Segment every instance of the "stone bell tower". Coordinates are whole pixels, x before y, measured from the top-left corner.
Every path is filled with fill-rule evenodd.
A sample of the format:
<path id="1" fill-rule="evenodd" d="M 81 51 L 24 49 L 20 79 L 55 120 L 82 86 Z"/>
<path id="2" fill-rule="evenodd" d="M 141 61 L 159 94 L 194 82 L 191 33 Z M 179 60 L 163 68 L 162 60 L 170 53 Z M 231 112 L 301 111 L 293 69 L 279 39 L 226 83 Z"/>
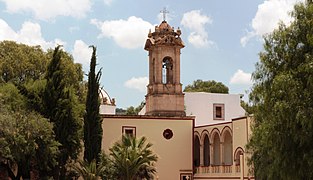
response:
<path id="1" fill-rule="evenodd" d="M 175 32 L 173 27 L 172 27 L 164 20 L 160 25 L 155 27 L 155 32 L 151 33 L 150 31 L 147 38 L 144 49 L 149 52 L 149 83 L 147 87 L 146 104 L 146 115 L 163 116 L 185 116 L 184 105 L 184 94 L 182 91 L 182 85 L 180 81 L 180 49 L 184 47 L 184 45 L 180 37 L 182 31 L 178 28 Z"/>

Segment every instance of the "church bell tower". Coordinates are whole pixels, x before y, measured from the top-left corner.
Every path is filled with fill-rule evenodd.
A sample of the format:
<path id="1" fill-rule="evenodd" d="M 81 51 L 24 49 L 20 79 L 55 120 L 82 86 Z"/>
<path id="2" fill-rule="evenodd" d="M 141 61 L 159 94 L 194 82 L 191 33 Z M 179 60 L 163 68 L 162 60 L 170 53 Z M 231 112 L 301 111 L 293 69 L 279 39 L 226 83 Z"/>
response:
<path id="1" fill-rule="evenodd" d="M 146 115 L 163 116 L 185 116 L 184 105 L 184 94 L 182 91 L 182 85 L 180 81 L 180 51 L 184 46 L 183 42 L 180 37 L 181 31 L 179 28 L 175 31 L 173 27 L 172 27 L 164 20 L 160 25 L 155 27 L 155 32 L 151 33 L 150 31 L 147 38 L 144 49 L 149 52 L 149 83 L 147 87 L 146 104 Z"/>

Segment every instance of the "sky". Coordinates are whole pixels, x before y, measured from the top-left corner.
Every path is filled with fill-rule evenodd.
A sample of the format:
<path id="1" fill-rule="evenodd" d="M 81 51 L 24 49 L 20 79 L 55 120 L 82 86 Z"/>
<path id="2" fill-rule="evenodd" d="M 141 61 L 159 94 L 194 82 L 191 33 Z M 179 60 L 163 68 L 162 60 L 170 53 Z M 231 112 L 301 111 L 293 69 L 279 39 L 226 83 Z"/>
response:
<path id="1" fill-rule="evenodd" d="M 163 19 L 163 14 L 159 12 L 165 8 L 170 12 L 166 14 L 166 20 L 174 29 L 180 28 L 182 32 L 181 38 L 186 46 L 181 50 L 181 80 L 183 87 L 198 79 L 205 80 L 213 80 L 224 83 L 229 89 L 231 94 L 244 94 L 244 100 L 248 100 L 248 94 L 251 90 L 252 84 L 251 75 L 255 69 L 255 65 L 259 60 L 258 55 L 263 49 L 263 37 L 277 28 L 280 21 L 289 24 L 292 20 L 288 12 L 292 11 L 294 3 L 305 0 L 238 0 L 234 1 L 224 0 L 124 0 L 0 0 L 0 40 L 11 40 L 30 45 L 41 45 L 44 51 L 59 44 L 63 45 L 64 50 L 72 54 L 76 63 L 81 63 L 86 74 L 88 73 L 92 50 L 88 45 L 96 45 L 97 52 L 98 69 L 102 68 L 101 86 L 107 91 L 111 98 L 115 98 L 117 107 L 124 108 L 131 106 L 138 106 L 145 98 L 148 79 L 148 53 L 143 49 L 149 30 L 154 31 L 154 27 L 160 24 Z"/>

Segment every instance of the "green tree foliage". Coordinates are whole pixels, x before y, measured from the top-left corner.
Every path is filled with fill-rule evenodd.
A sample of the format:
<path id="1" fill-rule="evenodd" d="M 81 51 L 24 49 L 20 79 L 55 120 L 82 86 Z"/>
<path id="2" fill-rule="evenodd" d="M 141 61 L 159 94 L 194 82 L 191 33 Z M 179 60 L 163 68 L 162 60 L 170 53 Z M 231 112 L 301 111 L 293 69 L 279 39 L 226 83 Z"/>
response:
<path id="1" fill-rule="evenodd" d="M 254 110 L 254 106 L 250 104 L 249 103 L 242 100 L 240 102 L 241 107 L 246 111 L 246 115 L 253 114 Z"/>
<path id="2" fill-rule="evenodd" d="M 289 180 L 304 179 L 313 179 L 313 142 L 313 72 L 313 2 L 310 0 L 304 3 L 296 4 L 294 11 L 291 13 L 294 20 L 289 27 L 281 24 L 277 30 L 265 37 L 264 51 L 260 53 L 260 61 L 256 66 L 256 70 L 253 75 L 255 82 L 250 99 L 255 107 L 254 111 L 255 123 L 253 130 L 253 134 L 247 148 L 252 152 L 251 161 L 253 163 L 255 175 L 257 179 L 285 179 Z"/>
<path id="3" fill-rule="evenodd" d="M 16 83 L 22 83 L 27 81 L 31 79 L 35 80 L 39 79 L 43 77 L 46 69 L 46 65 L 48 60 L 45 54 L 42 50 L 40 46 L 30 46 L 22 44 L 19 44 L 13 41 L 2 41 L 0 44 L 0 82 L 7 82 L 12 81 Z"/>
<path id="4" fill-rule="evenodd" d="M 89 162 L 85 161 L 78 160 L 78 164 L 73 164 L 75 165 L 71 166 L 76 173 L 85 180 L 100 180 L 102 175 L 103 175 L 106 167 L 103 165 L 97 165 L 96 158 Z"/>
<path id="5" fill-rule="evenodd" d="M 46 52 L 43 51 L 40 46 L 29 46 L 24 44 L 20 44 L 13 41 L 0 41 L 0 83 L 12 82 L 17 85 L 20 90 L 21 90 L 23 95 L 27 96 L 30 102 L 36 111 L 40 111 L 39 108 L 42 104 L 40 101 L 42 94 L 42 89 L 40 89 L 45 82 L 44 78 L 47 71 L 47 66 L 52 58 L 53 54 L 53 49 L 50 49 Z M 61 54 L 63 60 L 61 65 L 64 70 L 63 73 L 65 74 L 64 79 L 66 85 L 73 86 L 75 94 L 79 96 L 79 101 L 81 105 L 81 112 L 83 112 L 85 102 L 86 90 L 85 82 L 83 80 L 83 73 L 81 64 L 73 63 L 73 57 L 66 52 L 62 51 Z M 23 87 L 27 85 L 29 87 Z"/>
<path id="6" fill-rule="evenodd" d="M 92 180 L 100 180 L 98 179 L 108 180 L 117 179 L 117 177 L 114 170 L 112 161 L 109 157 L 108 155 L 103 152 L 101 153 L 100 154 L 100 161 L 97 163 L 95 159 L 94 159 L 90 162 L 78 160 L 76 163 L 72 164 L 69 167 L 79 176 L 77 177 L 81 177 L 85 180 L 89 179 Z"/>
<path id="7" fill-rule="evenodd" d="M 0 110 L 5 108 L 12 112 L 21 110 L 22 109 L 26 109 L 27 107 L 26 99 L 19 93 L 19 91 L 16 86 L 11 83 L 5 83 L 1 85 L 0 86 L 0 97 L 1 99 L 0 104 L 1 102 Z"/>
<path id="8" fill-rule="evenodd" d="M 101 151 L 102 135 L 102 120 L 99 113 L 99 108 L 100 104 L 99 97 L 99 83 L 101 75 L 101 69 L 97 74 L 95 73 L 96 63 L 96 47 L 92 46 L 93 50 L 90 65 L 90 71 L 88 77 L 88 88 L 86 104 L 86 113 L 84 117 L 84 158 L 88 163 L 95 159 L 99 162 L 99 155 Z"/>
<path id="9" fill-rule="evenodd" d="M 18 88 L 21 94 L 26 97 L 27 101 L 27 108 L 33 110 L 42 114 L 44 113 L 44 108 L 43 96 L 46 84 L 46 80 L 45 79 L 41 79 L 35 81 L 31 80 L 23 84 L 21 84 L 17 85 Z"/>
<path id="10" fill-rule="evenodd" d="M 34 171 L 38 172 L 40 177 L 44 178 L 48 171 L 49 171 L 57 164 L 56 160 L 59 152 L 58 149 L 59 143 L 55 141 L 51 123 L 49 123 L 47 119 L 43 118 L 40 114 L 26 109 L 26 103 L 25 98 L 21 95 L 16 87 L 12 84 L 8 83 L 0 86 L 0 166 L 5 167 L 8 174 L 11 179 L 20 179 L 21 177 L 24 179 L 30 178 L 30 171 Z M 17 174 L 13 173 L 17 167 Z"/>
<path id="11" fill-rule="evenodd" d="M 136 107 L 131 106 L 127 108 L 125 114 L 128 115 L 137 115 L 138 113 L 135 108 Z"/>
<path id="12" fill-rule="evenodd" d="M 118 115 L 122 115 L 126 114 L 126 110 L 122 108 L 116 108 L 116 114 Z"/>
<path id="13" fill-rule="evenodd" d="M 113 147 L 109 149 L 112 163 L 115 170 L 116 179 L 127 180 L 131 180 L 139 178 L 140 179 L 153 179 L 153 174 L 157 173 L 154 167 L 154 163 L 157 161 L 157 157 L 150 149 L 152 145 L 151 143 L 146 143 L 147 138 L 143 137 L 137 139 L 131 136 L 123 136 L 121 141 L 116 142 Z"/>
<path id="14" fill-rule="evenodd" d="M 135 108 L 136 107 L 131 106 L 127 108 L 125 114 L 128 115 L 138 115 L 138 114 L 142 109 L 145 105 L 145 103 L 143 100 L 140 105 Z"/>
<path id="15" fill-rule="evenodd" d="M 64 51 L 58 49 L 58 51 L 56 55 L 56 51 L 48 50 L 47 55 L 47 57 L 53 61 L 54 59 L 54 62 L 50 62 L 46 72 L 46 80 L 49 77 L 56 83 L 55 86 L 56 87 L 64 88 L 65 86 L 67 87 L 71 87 L 74 94 L 78 96 L 78 99 L 80 103 L 78 103 L 80 110 L 81 114 L 84 110 L 84 106 L 86 93 L 85 89 L 85 82 L 83 82 L 83 73 L 82 69 L 81 64 L 74 63 L 74 61 L 71 55 Z M 54 107 L 56 102 L 51 102 L 53 103 L 46 104 L 48 110 L 50 105 Z M 55 91 L 50 92 L 54 94 Z M 61 60 L 55 60 L 57 59 L 63 59 Z M 62 79 L 57 79 L 57 78 L 61 78 Z M 54 71 L 58 70 L 58 72 Z M 62 91 L 58 91 L 56 92 L 60 92 Z M 51 82 L 50 85 L 52 85 Z M 50 96 L 47 97 L 50 98 Z M 49 91 L 49 86 L 48 89 Z"/>
<path id="16" fill-rule="evenodd" d="M 213 81 L 215 80 L 209 81 L 204 81 L 199 79 L 195 81 L 190 85 L 188 85 L 184 88 L 184 92 L 200 92 L 217 93 L 221 93 L 228 94 L 229 92 L 229 91 L 228 87 L 223 84 L 224 83 Z"/>
<path id="17" fill-rule="evenodd" d="M 74 60 L 72 55 L 65 51 L 59 51 L 60 55 L 62 59 L 62 63 L 60 64 L 64 77 L 63 82 L 68 86 L 72 86 L 72 87 L 74 94 L 78 96 L 79 103 L 81 115 L 79 116 L 83 116 L 85 101 L 86 103 L 87 83 L 83 80 L 84 74 L 82 70 L 82 65 L 78 63 L 74 63 Z M 53 59 L 54 51 L 53 49 L 48 49 L 46 55 L 48 59 L 49 60 Z"/>
<path id="18" fill-rule="evenodd" d="M 54 123 L 54 131 L 56 136 L 56 140 L 61 143 L 61 146 L 59 147 L 60 153 L 58 160 L 58 166 L 55 173 L 56 178 L 65 178 L 66 169 L 65 166 L 69 159 L 76 159 L 78 154 L 80 150 L 80 141 L 81 119 L 79 118 L 80 110 L 79 103 L 77 97 L 74 92 L 73 87 L 74 85 L 70 83 L 68 84 L 66 76 L 71 76 L 65 72 L 66 70 L 63 63 L 66 59 L 62 56 L 64 51 L 60 50 L 60 45 L 54 49 L 53 57 L 48 67 L 48 71 L 46 75 L 46 86 L 44 92 L 44 103 L 45 111 L 44 113 L 46 117 L 50 119 L 50 121 Z"/>
<path id="19" fill-rule="evenodd" d="M 82 65 L 78 63 L 74 63 L 74 60 L 71 54 L 67 53 L 67 52 L 62 50 L 58 52 L 62 59 L 62 63 L 60 65 L 64 75 L 64 83 L 68 85 L 69 86 L 74 86 L 72 87 L 76 90 L 79 90 L 80 88 L 80 84 L 82 84 L 84 75 L 82 69 Z M 55 50 L 51 49 L 49 49 L 47 53 L 47 58 L 50 60 L 54 58 L 55 54 Z"/>
<path id="20" fill-rule="evenodd" d="M 110 158 L 109 155 L 105 154 L 105 153 L 103 150 L 100 155 L 100 161 L 98 165 L 99 167 L 103 168 L 101 172 L 103 173 L 100 175 L 103 180 L 109 180 L 116 179 L 117 175 L 116 174 L 113 166 L 113 162 Z"/>
<path id="21" fill-rule="evenodd" d="M 29 46 L 10 41 L 4 41 L 0 43 L 0 88 L 4 86 L 0 108 L 0 112 L 5 106 L 5 111 L 10 113 L 1 115 L 5 118 L 23 122 L 24 119 L 38 119 L 45 120 L 51 125 L 49 122 L 53 122 L 53 129 L 55 133 L 50 140 L 57 140 L 62 144 L 59 147 L 60 152 L 56 163 L 52 157 L 47 166 L 45 163 L 45 158 L 50 158 L 49 154 L 45 155 L 45 148 L 40 148 L 38 153 L 37 149 L 35 153 L 41 155 L 42 162 L 38 166 L 33 163 L 32 168 L 36 167 L 35 170 L 40 172 L 41 178 L 50 173 L 49 169 L 43 170 L 57 164 L 58 166 L 51 169 L 62 170 L 62 176 L 59 178 L 64 178 L 65 168 L 64 164 L 70 159 L 75 159 L 78 155 L 80 144 L 80 140 L 82 133 L 81 124 L 84 111 L 87 85 L 83 80 L 83 74 L 81 64 L 75 64 L 71 55 L 64 51 L 59 50 L 59 46 L 57 51 L 50 50 L 43 52 L 40 46 Z M 42 123 L 42 126 L 46 127 L 46 123 Z M 33 157 L 31 162 L 35 162 Z M 10 84 L 10 81 L 16 85 Z M 34 125 L 34 129 L 38 128 Z M 30 141 L 33 139 L 26 139 Z"/>

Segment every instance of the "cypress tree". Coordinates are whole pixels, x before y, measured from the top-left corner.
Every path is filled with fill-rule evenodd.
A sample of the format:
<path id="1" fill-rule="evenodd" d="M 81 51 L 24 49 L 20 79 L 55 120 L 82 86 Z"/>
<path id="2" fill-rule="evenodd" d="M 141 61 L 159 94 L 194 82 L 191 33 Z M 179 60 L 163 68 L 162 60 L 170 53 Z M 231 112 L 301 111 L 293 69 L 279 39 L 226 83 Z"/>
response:
<path id="1" fill-rule="evenodd" d="M 99 82 L 101 75 L 101 68 L 96 75 L 95 73 L 96 61 L 96 46 L 90 46 L 93 50 L 90 65 L 90 71 L 88 75 L 88 87 L 86 103 L 86 113 L 84 117 L 84 159 L 89 162 L 95 159 L 99 162 L 99 155 L 101 151 L 102 131 L 102 126 L 101 128 L 102 121 L 99 112 L 100 101 L 99 100 Z"/>
<path id="2" fill-rule="evenodd" d="M 79 119 L 78 106 L 77 108 L 78 102 L 76 95 L 73 92 L 73 88 L 65 83 L 65 72 L 62 66 L 62 50 L 60 50 L 60 46 L 57 46 L 54 51 L 52 60 L 48 66 L 48 71 L 46 75 L 47 84 L 44 93 L 45 116 L 50 119 L 50 120 L 54 125 L 53 129 L 56 136 L 56 140 L 62 145 L 59 146 L 60 154 L 58 161 L 58 165 L 55 169 L 54 176 L 55 174 L 55 179 L 61 179 L 65 178 L 66 168 L 66 164 L 69 159 L 76 159 L 80 150 L 80 138 L 79 131 L 81 128 L 81 124 Z"/>

